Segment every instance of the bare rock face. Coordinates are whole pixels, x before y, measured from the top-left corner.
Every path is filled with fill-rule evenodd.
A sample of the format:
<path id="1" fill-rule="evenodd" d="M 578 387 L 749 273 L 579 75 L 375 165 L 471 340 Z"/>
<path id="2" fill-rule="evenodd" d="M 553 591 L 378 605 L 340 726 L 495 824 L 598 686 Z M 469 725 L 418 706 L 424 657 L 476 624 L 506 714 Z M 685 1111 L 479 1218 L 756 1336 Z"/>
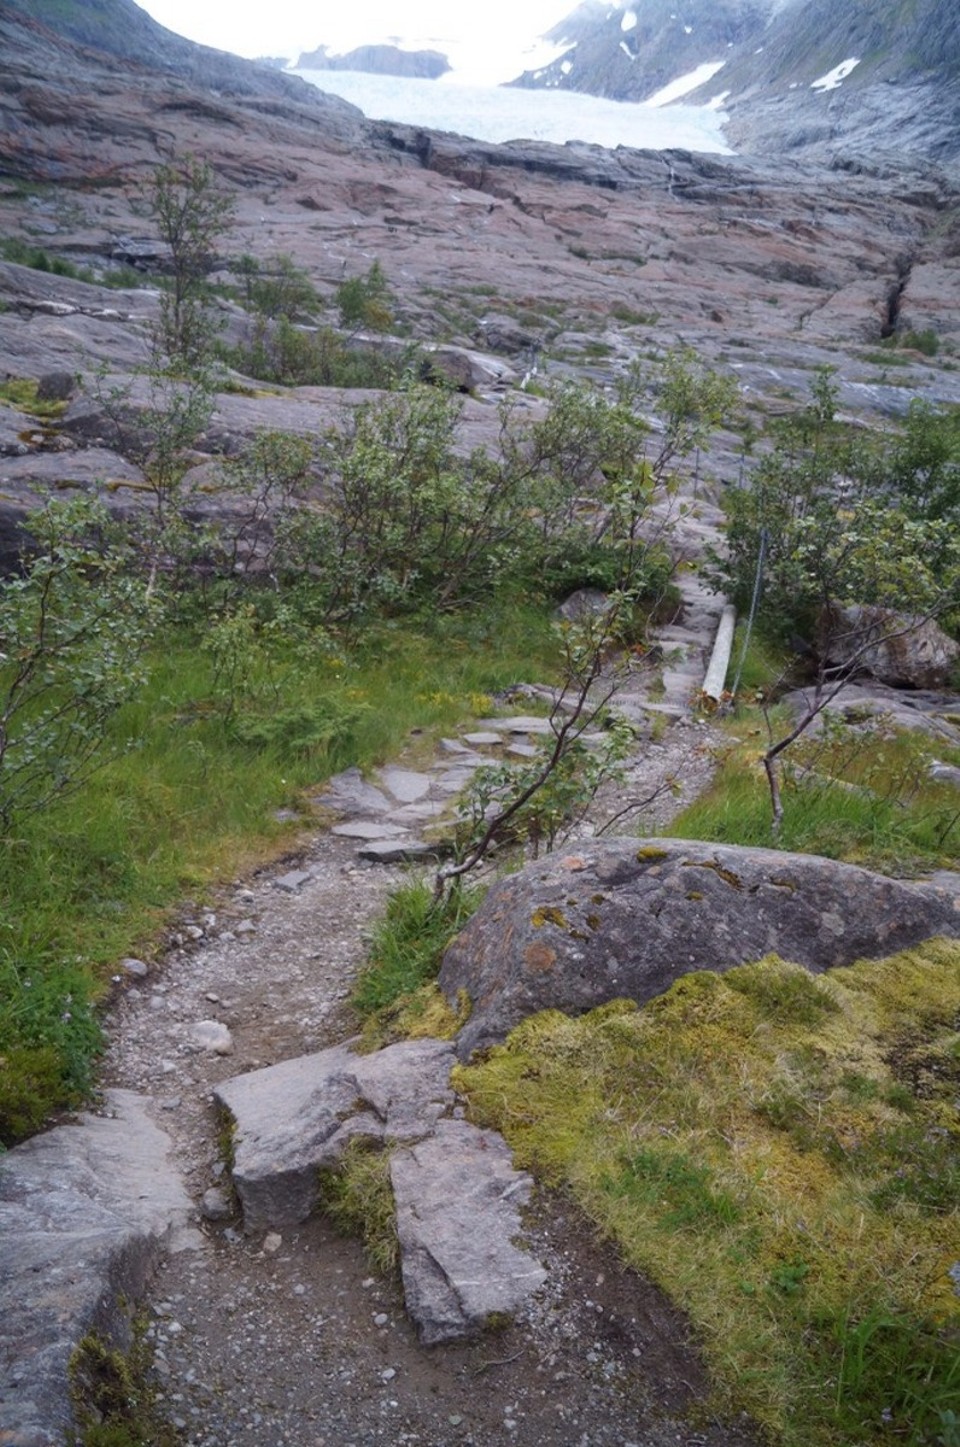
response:
<path id="1" fill-rule="evenodd" d="M 829 663 L 841 667 L 852 665 L 883 683 L 897 687 L 939 689 L 947 686 L 960 658 L 960 647 L 932 619 L 922 622 L 873 606 L 854 605 L 834 609 L 830 621 L 827 651 Z"/>
<path id="2" fill-rule="evenodd" d="M 0 1442 L 36 1447 L 64 1443 L 72 1424 L 68 1365 L 72 1351 L 87 1331 L 114 1332 L 118 1298 L 137 1299 L 172 1230 L 186 1222 L 191 1204 L 169 1155 L 169 1138 L 151 1122 L 143 1099 L 126 1090 L 107 1092 L 107 1117 L 82 1116 L 78 1124 L 61 1126 L 15 1147 L 0 1162 Z"/>
<path id="3" fill-rule="evenodd" d="M 461 1338 L 481 1330 L 492 1318 L 512 1313 L 546 1278 L 546 1272 L 533 1258 L 513 1244 L 521 1229 L 520 1209 L 530 1198 L 531 1178 L 513 1170 L 510 1149 L 496 1132 L 479 1130 L 463 1121 L 443 1120 L 429 1139 L 392 1154 L 391 1177 L 395 1197 L 405 1299 L 425 1346 Z"/>
<path id="4" fill-rule="evenodd" d="M 935 691 L 899 690 L 868 680 L 843 685 L 809 727 L 810 735 L 821 733 L 825 714 L 840 719 L 850 727 L 876 728 L 881 722 L 895 728 L 921 732 L 952 747 L 960 747 L 960 730 L 954 721 L 960 716 L 960 696 Z M 815 702 L 813 689 L 800 689 L 784 695 L 781 701 L 797 719 L 807 713 Z"/>
<path id="5" fill-rule="evenodd" d="M 774 952 L 817 973 L 865 957 L 881 957 L 935 935 L 960 936 L 960 878 L 955 892 L 931 885 L 908 884 L 822 858 L 775 851 L 665 839 L 645 841 L 624 839 L 598 844 L 569 855 L 553 854 L 494 886 L 478 912 L 446 952 L 439 985 L 451 1001 L 465 990 L 474 1008 L 456 1043 L 460 1057 L 501 1040 L 527 1015 L 549 1007 L 577 1014 L 619 997 L 643 1002 L 660 994 L 685 973 L 705 969 L 721 971 Z"/>
<path id="6" fill-rule="evenodd" d="M 248 1229 L 283 1226 L 304 1221 L 319 1202 L 319 1169 L 335 1167 L 352 1138 L 414 1140 L 425 1136 L 453 1100 L 447 1078 L 455 1057 L 450 1044 L 433 1040 L 408 1041 L 372 1055 L 360 1056 L 341 1046 L 280 1063 L 224 1082 L 214 1091 L 218 1103 L 229 1111 L 235 1122 L 233 1178 Z"/>
<path id="7" fill-rule="evenodd" d="M 436 79 L 450 70 L 449 62 L 443 53 L 428 49 L 411 51 L 389 44 L 370 44 L 360 46 L 343 54 L 329 54 L 327 46 L 323 45 L 311 52 L 302 53 L 297 63 L 297 69 L 316 70 L 341 70 L 428 79 Z"/>
<path id="8" fill-rule="evenodd" d="M 473 1336 L 492 1319 L 512 1314 L 546 1279 L 540 1264 L 514 1243 L 521 1230 L 519 1207 L 529 1199 L 531 1178 L 513 1169 L 510 1150 L 500 1136 L 448 1116 L 455 1100 L 448 1079 L 456 1057 L 451 1043 L 434 1040 L 410 1040 L 363 1057 L 339 1046 L 234 1078 L 217 1087 L 215 1099 L 231 1113 L 235 1124 L 233 1178 L 248 1230 L 296 1224 L 323 1205 L 319 1170 L 338 1166 L 351 1140 L 362 1138 L 388 1149 L 406 1306 L 425 1345 Z"/>

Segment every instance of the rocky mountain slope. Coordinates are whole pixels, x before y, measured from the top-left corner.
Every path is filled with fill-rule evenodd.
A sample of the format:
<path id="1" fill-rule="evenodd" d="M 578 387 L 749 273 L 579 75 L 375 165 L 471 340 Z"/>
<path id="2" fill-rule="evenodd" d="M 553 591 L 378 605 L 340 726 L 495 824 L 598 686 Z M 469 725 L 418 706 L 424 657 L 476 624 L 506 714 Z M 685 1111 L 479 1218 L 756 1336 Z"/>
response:
<path id="1" fill-rule="evenodd" d="M 551 38 L 569 47 L 550 67 L 520 77 L 520 85 L 578 90 L 622 100 L 647 101 L 668 84 L 712 64 L 713 74 L 696 89 L 688 87 L 683 100 L 703 104 L 721 97 L 731 119 L 728 135 L 736 146 L 753 152 L 816 147 L 883 148 L 946 158 L 960 154 L 960 115 L 956 100 L 960 60 L 960 14 L 951 0 L 880 0 L 867 6 L 852 0 L 694 0 L 647 0 L 615 9 L 589 0 L 552 31 Z"/>
<path id="2" fill-rule="evenodd" d="M 217 180 L 235 196 L 236 216 L 223 259 L 293 255 L 323 296 L 379 259 L 395 295 L 397 317 L 411 337 L 497 351 L 522 374 L 534 356 L 549 376 L 578 371 L 609 378 L 638 355 L 679 342 L 734 373 L 755 407 L 775 410 L 806 393 L 813 366 L 840 365 L 842 405 L 859 414 L 902 414 L 914 395 L 941 402 L 960 400 L 951 351 L 960 345 L 960 220 L 956 174 L 948 168 L 897 162 L 811 165 L 523 142 L 498 146 L 402 125 L 368 123 L 355 108 L 248 62 L 237 61 L 237 83 L 216 93 L 184 75 L 162 47 L 151 69 L 145 43 L 137 64 L 77 44 L 41 22 L 50 0 L 19 1 L 0 12 L 0 42 L 9 61 L 0 106 L 0 162 L 8 178 L 0 193 L 0 239 L 105 275 L 122 262 L 155 270 L 163 254 L 142 202 L 157 163 L 191 151 L 208 159 Z M 55 368 L 85 375 L 99 362 L 126 374 L 147 356 L 145 327 L 156 308 L 155 291 L 120 292 L 14 265 L 3 266 L 0 375 L 36 377 Z M 83 456 L 96 428 L 55 456 L 11 419 L 2 472 L 7 499 L 52 475 L 92 476 Z M 314 405 L 280 394 L 268 399 L 224 398 L 233 431 L 267 425 L 300 427 Z M 940 359 L 906 350 L 888 367 L 879 342 L 928 333 Z M 242 310 L 222 298 L 228 332 L 243 325 Z M 76 10 L 109 18 L 105 0 Z M 114 0 L 117 34 L 130 0 Z"/>
<path id="3" fill-rule="evenodd" d="M 625 101 L 645 101 L 669 83 L 705 65 L 727 59 L 729 51 L 757 45 L 778 4 L 778 0 L 637 0 L 636 5 L 611 5 L 598 0 L 587 0 L 551 30 L 546 38 L 567 50 L 547 67 L 525 73 L 514 83 L 525 87 L 568 89 Z"/>
<path id="4" fill-rule="evenodd" d="M 435 50 L 404 50 L 392 44 L 371 44 L 361 46 L 342 54 L 329 54 L 327 46 L 322 45 L 314 51 L 301 53 L 297 62 L 297 68 L 311 70 L 341 70 L 429 79 L 435 79 L 449 71 L 451 67 L 445 55 Z"/>

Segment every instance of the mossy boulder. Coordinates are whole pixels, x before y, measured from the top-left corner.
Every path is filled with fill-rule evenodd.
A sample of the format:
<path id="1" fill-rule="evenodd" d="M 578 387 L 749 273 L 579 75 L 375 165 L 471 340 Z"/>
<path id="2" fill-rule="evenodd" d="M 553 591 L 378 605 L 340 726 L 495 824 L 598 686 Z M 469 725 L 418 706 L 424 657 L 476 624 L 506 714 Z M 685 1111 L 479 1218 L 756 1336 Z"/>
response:
<path id="1" fill-rule="evenodd" d="M 499 1042 L 526 1016 L 546 1008 L 578 1013 L 620 997 L 643 1002 L 663 993 L 680 977 L 697 970 L 721 971 L 775 953 L 816 973 L 863 958 L 880 958 L 937 935 L 960 938 L 960 877 L 938 876 L 937 885 L 908 883 L 823 858 L 771 850 L 662 839 L 650 841 L 620 839 L 546 857 L 494 886 L 474 918 L 446 951 L 439 983 L 449 1001 L 469 996 L 473 1011 L 458 1037 L 458 1054 L 466 1059 L 474 1049 Z"/>

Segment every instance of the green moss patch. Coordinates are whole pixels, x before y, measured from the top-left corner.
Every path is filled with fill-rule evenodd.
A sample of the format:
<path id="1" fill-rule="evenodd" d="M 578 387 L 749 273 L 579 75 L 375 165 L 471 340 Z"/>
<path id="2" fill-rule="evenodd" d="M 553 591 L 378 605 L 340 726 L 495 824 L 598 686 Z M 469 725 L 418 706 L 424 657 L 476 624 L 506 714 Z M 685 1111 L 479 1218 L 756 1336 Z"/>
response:
<path id="1" fill-rule="evenodd" d="M 880 962 L 863 962 L 818 978 L 774 957 L 718 975 L 695 972 L 640 1010 L 622 1000 L 576 1020 L 552 1011 L 528 1019 L 480 1065 L 457 1068 L 456 1086 L 468 1095 L 474 1120 L 504 1130 L 521 1164 L 569 1190 L 633 1266 L 657 1281 L 689 1314 L 704 1341 L 723 1407 L 747 1410 L 784 1447 L 849 1447 L 853 1443 L 948 1443 L 960 1402 L 960 1301 L 955 1280 L 960 1259 L 960 1141 L 955 1101 L 960 1090 L 960 944 L 936 941 Z"/>

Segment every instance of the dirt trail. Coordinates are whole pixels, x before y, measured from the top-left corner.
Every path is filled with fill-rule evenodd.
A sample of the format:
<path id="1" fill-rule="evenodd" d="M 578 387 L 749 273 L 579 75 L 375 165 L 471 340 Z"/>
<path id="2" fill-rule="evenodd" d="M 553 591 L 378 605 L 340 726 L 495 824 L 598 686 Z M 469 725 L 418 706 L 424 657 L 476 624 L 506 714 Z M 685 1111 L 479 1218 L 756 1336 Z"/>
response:
<path id="1" fill-rule="evenodd" d="M 732 1447 L 753 1441 L 747 1428 L 713 1422 L 705 1406 L 710 1387 L 681 1317 L 655 1289 L 618 1263 L 567 1203 L 541 1190 L 529 1215 L 530 1247 L 548 1269 L 549 1282 L 519 1320 L 471 1345 L 422 1349 L 404 1312 L 398 1283 L 373 1275 L 357 1243 L 340 1237 L 322 1218 L 285 1232 L 245 1236 L 239 1218 L 207 1219 L 202 1210 L 204 1194 L 225 1185 L 222 1144 L 210 1093 L 218 1080 L 339 1042 L 352 1031 L 347 997 L 364 953 L 364 935 L 402 874 L 400 867 L 359 862 L 356 841 L 321 831 L 305 841 L 297 857 L 223 890 L 214 905 L 184 915 L 164 959 L 125 989 L 109 1019 L 103 1082 L 151 1095 L 197 1207 L 197 1227 L 185 1231 L 158 1273 L 148 1306 L 163 1408 L 192 1447 L 341 1447 L 351 1444 L 536 1444 L 540 1446 Z M 662 793 L 644 817 L 648 829 L 661 828 L 712 774 L 709 731 L 675 714 L 662 740 L 639 751 L 630 772 L 629 790 L 641 798 L 670 776 L 682 781 L 680 795 Z M 229 1029 L 229 1054 L 199 1045 L 196 1027 L 206 1020 Z M 687 656 L 706 646 L 706 635 L 693 638 Z M 633 679 L 634 704 L 650 681 Z"/>

